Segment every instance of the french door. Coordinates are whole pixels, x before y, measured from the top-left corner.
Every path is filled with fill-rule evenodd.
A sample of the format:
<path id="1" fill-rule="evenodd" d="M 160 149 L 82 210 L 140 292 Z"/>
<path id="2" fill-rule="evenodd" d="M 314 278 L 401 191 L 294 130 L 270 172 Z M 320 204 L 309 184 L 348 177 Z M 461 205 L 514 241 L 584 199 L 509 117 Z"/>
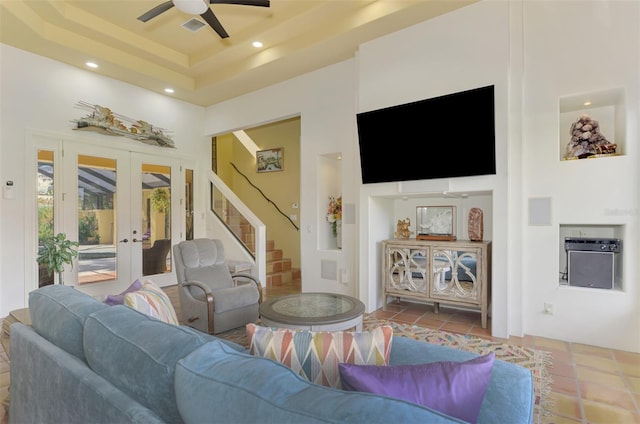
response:
<path id="1" fill-rule="evenodd" d="M 68 239 L 79 241 L 79 255 L 72 269 L 66 269 L 64 282 L 79 286 L 93 294 L 115 293 L 131 284 L 136 278 L 149 279 L 162 286 L 175 283 L 171 246 L 180 240 L 185 223 L 182 209 L 185 186 L 185 176 L 179 159 L 143 153 L 91 146 L 64 141 L 62 150 L 64 155 L 52 154 L 46 150 L 38 150 L 38 180 L 47 178 L 46 173 L 56 171 L 56 179 L 51 174 L 51 196 L 56 198 L 51 233 L 65 232 Z M 62 190 L 53 190 L 53 181 Z M 53 157 L 58 157 L 59 164 L 53 164 Z M 39 212 L 39 235 L 42 226 Z M 187 171 L 187 176 L 192 179 L 192 171 Z"/>

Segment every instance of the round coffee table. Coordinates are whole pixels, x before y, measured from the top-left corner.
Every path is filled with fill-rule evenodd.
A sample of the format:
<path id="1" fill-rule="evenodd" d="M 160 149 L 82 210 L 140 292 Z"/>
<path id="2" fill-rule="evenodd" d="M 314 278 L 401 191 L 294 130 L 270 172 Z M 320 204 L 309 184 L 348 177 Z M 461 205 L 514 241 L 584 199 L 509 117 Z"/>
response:
<path id="1" fill-rule="evenodd" d="M 365 307 L 360 300 L 346 295 L 327 293 L 301 293 L 279 297 L 265 301 L 259 307 L 260 317 L 263 324 L 268 326 L 317 331 L 335 331 L 346 330 L 354 327 L 358 331 L 362 331 L 362 320 Z"/>

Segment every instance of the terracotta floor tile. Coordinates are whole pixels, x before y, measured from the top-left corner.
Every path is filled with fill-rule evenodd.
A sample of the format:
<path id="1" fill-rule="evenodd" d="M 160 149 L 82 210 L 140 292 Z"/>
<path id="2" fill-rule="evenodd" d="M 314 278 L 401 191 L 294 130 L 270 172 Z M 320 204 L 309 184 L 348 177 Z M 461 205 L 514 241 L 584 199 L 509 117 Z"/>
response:
<path id="1" fill-rule="evenodd" d="M 596 383 L 586 382 L 579 382 L 581 396 L 582 398 L 615 406 L 629 410 L 635 410 L 635 406 L 633 400 L 626 390 L 617 390 Z"/>
<path id="2" fill-rule="evenodd" d="M 377 310 L 370 314 L 370 316 L 383 319 L 388 319 L 396 315 L 398 313 L 394 311 L 389 311 Z"/>
<path id="3" fill-rule="evenodd" d="M 638 377 L 640 377 L 640 364 L 634 364 L 624 363 L 618 362 L 618 365 L 621 371 L 626 375 Z"/>
<path id="4" fill-rule="evenodd" d="M 550 395 L 553 401 L 553 407 L 552 411 L 558 415 L 571 418 L 582 418 L 580 407 L 580 401 L 577 397 L 559 393 L 553 392 Z"/>
<path id="5" fill-rule="evenodd" d="M 612 359 L 613 352 L 609 349 L 596 346 L 586 345 L 578 343 L 573 343 L 572 346 L 573 353 L 580 353 L 589 355 L 598 356 L 605 358 Z"/>
<path id="6" fill-rule="evenodd" d="M 425 317 L 421 317 L 416 323 L 416 325 L 427 327 L 433 329 L 439 329 L 443 324 L 444 326 L 444 321 L 439 321 L 434 319 L 430 317 L 426 318 Z"/>
<path id="7" fill-rule="evenodd" d="M 530 336 L 519 337 L 517 336 L 510 336 L 508 339 L 508 343 L 511 344 L 518 346 L 529 347 L 533 347 L 534 345 L 534 337 Z"/>
<path id="8" fill-rule="evenodd" d="M 429 305 L 417 303 L 410 303 L 406 305 L 405 311 L 415 311 L 420 313 L 421 314 L 433 309 L 432 305 Z"/>
<path id="9" fill-rule="evenodd" d="M 576 371 L 578 380 L 581 381 L 596 383 L 618 389 L 625 389 L 625 383 L 622 377 L 607 373 L 606 373 L 581 366 L 576 366 Z"/>
<path id="10" fill-rule="evenodd" d="M 481 317 L 477 314 L 455 314 L 450 318 L 450 322 L 466 324 L 481 324 Z"/>
<path id="11" fill-rule="evenodd" d="M 545 351 L 551 353 L 554 365 L 556 362 L 561 363 L 573 363 L 573 356 L 571 352 L 563 351 L 559 351 L 552 349 L 540 349 Z"/>
<path id="12" fill-rule="evenodd" d="M 420 317 L 424 315 L 425 313 L 425 311 L 420 309 L 411 308 L 407 308 L 402 311 L 399 313 L 407 315 L 411 315 L 415 317 Z"/>
<path id="13" fill-rule="evenodd" d="M 551 366 L 548 370 L 550 374 L 554 376 L 558 376 L 575 379 L 575 369 L 571 361 L 567 362 L 557 360 L 553 357 Z"/>
<path id="14" fill-rule="evenodd" d="M 625 424 L 638 423 L 640 418 L 637 414 L 614 406 L 588 400 L 583 400 L 583 405 L 586 421 L 591 424 Z"/>
<path id="15" fill-rule="evenodd" d="M 636 405 L 638 405 L 638 408 L 635 409 L 640 413 L 640 393 L 632 393 L 632 395 L 636 402 Z"/>
<path id="16" fill-rule="evenodd" d="M 551 415 L 553 416 L 543 418 L 543 424 L 575 424 L 577 423 L 582 424 L 582 419 L 564 417 L 556 415 Z"/>
<path id="17" fill-rule="evenodd" d="M 613 374 L 619 374 L 618 369 L 618 365 L 614 360 L 608 359 L 602 357 L 582 354 L 578 353 L 574 353 L 573 357 L 576 365 L 581 366 L 592 368 L 601 371 Z"/>
<path id="18" fill-rule="evenodd" d="M 480 325 L 475 325 L 469 330 L 468 334 L 487 339 L 492 338 L 491 334 L 491 330 L 489 326 L 488 327 L 483 329 Z"/>
<path id="19" fill-rule="evenodd" d="M 640 394 L 640 377 L 625 376 L 624 378 L 627 383 L 628 386 L 630 391 L 634 393 Z"/>
<path id="20" fill-rule="evenodd" d="M 419 315 L 415 315 L 407 314 L 403 312 L 399 313 L 393 317 L 393 320 L 398 322 L 410 324 L 414 324 L 418 319 L 420 317 Z"/>
<path id="21" fill-rule="evenodd" d="M 449 315 L 445 314 L 437 314 L 431 310 L 427 310 L 429 311 L 425 311 L 422 315 L 422 318 L 424 318 L 436 320 L 443 322 L 445 322 L 449 319 Z"/>
<path id="22" fill-rule="evenodd" d="M 575 379 L 561 376 L 557 375 L 553 375 L 552 387 L 552 391 L 577 397 L 579 395 L 578 390 L 578 385 Z"/>
<path id="23" fill-rule="evenodd" d="M 551 349 L 555 351 L 563 351 L 570 352 L 570 344 L 567 342 L 541 337 L 535 337 L 535 344 L 536 348 L 543 350 Z"/>
<path id="24" fill-rule="evenodd" d="M 640 353 L 636 353 L 624 351 L 616 350 L 612 350 L 615 359 L 619 362 L 630 364 L 640 367 Z"/>

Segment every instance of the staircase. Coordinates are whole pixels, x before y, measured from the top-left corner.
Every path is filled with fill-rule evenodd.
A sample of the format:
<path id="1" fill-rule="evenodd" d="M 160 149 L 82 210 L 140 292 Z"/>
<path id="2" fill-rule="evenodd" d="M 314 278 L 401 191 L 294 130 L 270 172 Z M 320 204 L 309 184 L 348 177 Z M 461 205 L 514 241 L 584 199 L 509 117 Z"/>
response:
<path id="1" fill-rule="evenodd" d="M 292 268 L 291 264 L 291 260 L 287 258 L 283 258 L 283 250 L 275 248 L 275 242 L 272 240 L 268 240 L 266 246 L 266 286 L 270 287 L 288 285 L 297 281 L 299 285 L 301 277 L 301 273 L 299 268 Z"/>
<path id="2" fill-rule="evenodd" d="M 266 249 L 266 287 L 274 287 L 287 286 L 290 288 L 300 287 L 301 272 L 299 268 L 292 268 L 291 259 L 287 258 L 283 258 L 283 253 L 282 249 L 276 249 L 274 240 L 267 240 Z M 244 244 L 250 248 L 254 246 L 254 234 L 250 225 L 233 207 L 227 207 L 227 224 L 231 230 Z"/>

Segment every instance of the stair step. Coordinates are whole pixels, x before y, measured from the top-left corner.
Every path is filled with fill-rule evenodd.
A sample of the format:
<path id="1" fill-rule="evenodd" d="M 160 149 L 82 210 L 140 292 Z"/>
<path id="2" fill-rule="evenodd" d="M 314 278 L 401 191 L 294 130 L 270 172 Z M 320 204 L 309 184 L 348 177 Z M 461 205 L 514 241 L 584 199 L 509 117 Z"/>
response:
<path id="1" fill-rule="evenodd" d="M 291 259 L 285 259 L 270 261 L 266 262 L 266 272 L 267 274 L 286 271 L 291 271 Z"/>
<path id="2" fill-rule="evenodd" d="M 286 271 L 270 273 L 266 274 L 266 284 L 268 287 L 275 286 L 279 286 L 287 283 L 292 281 L 292 273 L 291 269 Z"/>
<path id="3" fill-rule="evenodd" d="M 281 260 L 283 257 L 283 251 L 280 249 L 277 249 L 266 252 L 266 262 Z"/>

